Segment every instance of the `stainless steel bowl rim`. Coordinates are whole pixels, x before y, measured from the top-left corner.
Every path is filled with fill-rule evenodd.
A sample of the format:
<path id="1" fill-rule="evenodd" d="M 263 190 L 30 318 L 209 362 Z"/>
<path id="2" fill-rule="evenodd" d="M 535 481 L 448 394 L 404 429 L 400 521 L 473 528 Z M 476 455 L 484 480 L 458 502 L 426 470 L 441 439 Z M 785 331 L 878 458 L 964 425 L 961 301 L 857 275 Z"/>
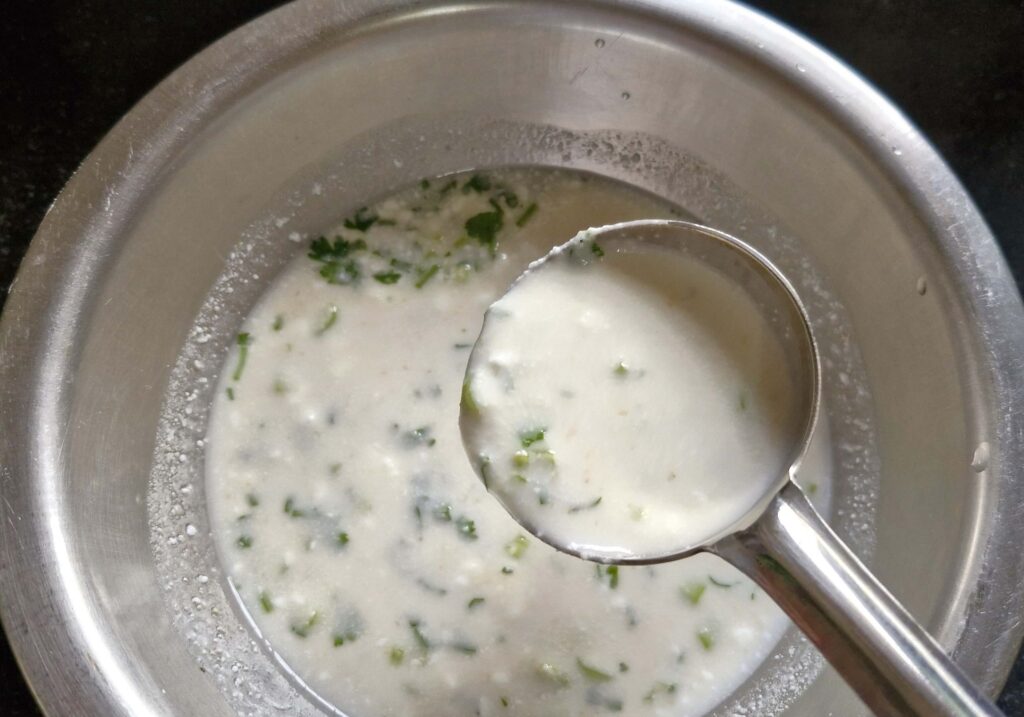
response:
<path id="1" fill-rule="evenodd" d="M 113 657 L 107 637 L 82 598 L 86 578 L 69 557 L 69 536 L 62 523 L 60 455 L 61 413 L 73 375 L 76 348 L 84 330 L 80 320 L 92 298 L 90 290 L 116 252 L 132 206 L 143 200 L 164 168 L 170 166 L 219 108 L 262 84 L 269 61 L 300 55 L 312 37 L 394 14 L 436 11 L 428 4 L 407 0 L 332 2 L 328 0 L 302 0 L 273 11 L 223 38 L 178 69 L 145 97 L 88 156 L 47 213 L 24 260 L 5 307 L 0 326 L 0 614 L 18 660 L 44 710 L 52 714 L 73 713 L 75 704 L 107 704 L 110 714 L 155 714 Z M 990 692 L 1000 688 L 1024 634 L 1024 556 L 1019 548 L 1024 531 L 1018 518 L 1024 495 L 1024 316 L 1018 291 L 994 240 L 967 194 L 937 154 L 905 117 L 848 67 L 804 38 L 751 9 L 719 0 L 659 1 L 585 0 L 566 4 L 567 11 L 583 6 L 654 16 L 742 56 L 784 78 L 874 160 L 930 232 L 964 303 L 962 322 L 986 359 L 977 369 L 986 401 L 984 434 L 993 446 L 988 465 L 998 467 L 1001 480 L 984 496 L 985 519 L 974 537 L 984 558 L 977 581 L 984 587 L 964 596 L 967 619 L 954 653 L 959 660 L 981 666 L 973 674 Z M 513 3 L 480 3 L 491 8 L 515 9 Z"/>

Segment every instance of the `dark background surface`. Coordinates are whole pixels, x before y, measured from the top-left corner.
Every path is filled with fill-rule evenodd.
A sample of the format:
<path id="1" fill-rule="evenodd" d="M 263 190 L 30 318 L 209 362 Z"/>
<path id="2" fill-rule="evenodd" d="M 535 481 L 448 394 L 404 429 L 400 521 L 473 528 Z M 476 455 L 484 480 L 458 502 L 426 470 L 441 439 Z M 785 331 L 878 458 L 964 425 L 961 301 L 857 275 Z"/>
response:
<path id="1" fill-rule="evenodd" d="M 168 73 L 216 38 L 280 3 L 259 0 L 5 0 L 0 15 L 0 305 L 37 224 L 71 173 L 118 118 Z M 1019 283 L 1024 280 L 1024 0 L 755 0 L 750 3 L 803 32 L 856 68 L 901 107 L 935 144 L 970 191 L 999 240 Z M 0 713 L 12 717 L 39 715 L 5 642 L 0 635 Z M 1024 659 L 1019 658 L 999 704 L 1010 716 L 1024 717 Z"/>

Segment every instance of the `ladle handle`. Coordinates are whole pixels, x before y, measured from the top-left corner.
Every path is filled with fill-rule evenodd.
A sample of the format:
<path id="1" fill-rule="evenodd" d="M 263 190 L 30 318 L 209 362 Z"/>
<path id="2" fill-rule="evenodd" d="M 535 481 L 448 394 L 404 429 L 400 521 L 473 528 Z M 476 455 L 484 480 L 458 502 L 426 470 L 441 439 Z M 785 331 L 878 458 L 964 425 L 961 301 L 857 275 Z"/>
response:
<path id="1" fill-rule="evenodd" d="M 791 482 L 784 487 L 753 526 L 716 544 L 714 551 L 749 575 L 782 607 L 876 715 L 936 717 L 1003 714 L 968 679 L 937 644 L 856 557 L 823 520 L 797 486 Z"/>

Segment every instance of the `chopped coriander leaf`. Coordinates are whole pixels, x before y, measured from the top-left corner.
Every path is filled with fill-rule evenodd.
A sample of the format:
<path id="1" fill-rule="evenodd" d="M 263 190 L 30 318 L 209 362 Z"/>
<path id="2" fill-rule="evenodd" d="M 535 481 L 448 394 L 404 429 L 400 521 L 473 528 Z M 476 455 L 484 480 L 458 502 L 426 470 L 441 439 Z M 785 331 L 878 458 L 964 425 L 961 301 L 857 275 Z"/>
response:
<path id="1" fill-rule="evenodd" d="M 283 315 L 277 314 L 272 324 L 272 330 L 276 332 L 281 330 L 284 325 L 284 319 Z"/>
<path id="2" fill-rule="evenodd" d="M 475 174 L 463 185 L 462 192 L 467 193 L 474 191 L 480 193 L 490 190 L 492 185 L 489 178 L 481 174 Z"/>
<path id="3" fill-rule="evenodd" d="M 593 682 L 610 682 L 614 676 L 610 674 L 584 662 L 581 658 L 577 657 L 576 662 L 577 666 L 586 679 Z"/>
<path id="4" fill-rule="evenodd" d="M 431 427 L 427 426 L 423 426 L 404 433 L 403 442 L 407 447 L 423 446 L 432 447 L 437 443 L 436 439 L 431 435 L 432 431 Z"/>
<path id="5" fill-rule="evenodd" d="M 438 271 L 440 267 L 438 264 L 434 264 L 427 268 L 419 271 L 415 286 L 418 289 L 422 288 Z"/>
<path id="6" fill-rule="evenodd" d="M 567 510 L 571 515 L 579 512 L 596 508 L 602 502 L 602 497 L 599 497 L 587 503 L 579 504 L 571 507 Z"/>
<path id="7" fill-rule="evenodd" d="M 362 239 L 349 241 L 340 236 L 335 238 L 333 242 L 322 236 L 313 241 L 307 256 L 315 261 L 324 262 L 336 261 L 347 258 L 353 252 L 366 249 L 368 244 Z"/>
<path id="8" fill-rule="evenodd" d="M 537 672 L 540 676 L 549 682 L 560 687 L 568 687 L 571 682 L 569 675 L 562 670 L 550 663 L 543 663 L 538 666 Z"/>
<path id="9" fill-rule="evenodd" d="M 715 639 L 713 631 L 709 628 L 705 627 L 700 629 L 697 633 L 697 638 L 704 650 L 709 651 L 714 647 Z"/>
<path id="10" fill-rule="evenodd" d="M 419 185 L 422 190 L 427 190 L 430 186 L 430 182 L 427 178 L 423 178 L 420 182 L 420 185 Z"/>
<path id="11" fill-rule="evenodd" d="M 610 565 L 603 568 L 609 580 L 609 588 L 614 589 L 618 588 L 619 578 L 619 567 L 616 565 Z"/>
<path id="12" fill-rule="evenodd" d="M 389 652 L 389 662 L 395 666 L 401 665 L 404 660 L 405 654 L 404 648 L 396 647 L 392 647 Z"/>
<path id="13" fill-rule="evenodd" d="M 245 549 L 251 548 L 253 544 L 253 538 L 248 535 L 243 535 L 238 537 L 236 541 L 236 545 L 240 548 Z"/>
<path id="14" fill-rule="evenodd" d="M 231 387 L 227 387 L 225 392 L 227 396 L 228 400 L 233 401 L 235 400 L 235 393 L 233 388 Z"/>
<path id="15" fill-rule="evenodd" d="M 259 506 L 260 502 L 258 495 L 251 492 L 246 494 L 246 500 L 247 504 L 251 507 L 255 507 Z"/>
<path id="16" fill-rule="evenodd" d="M 316 330 L 315 335 L 320 336 L 334 326 L 338 318 L 338 307 L 335 305 L 331 305 L 328 309 L 328 314 L 322 325 Z"/>
<path id="17" fill-rule="evenodd" d="M 290 631 L 296 636 L 304 639 L 308 636 L 319 620 L 319 612 L 313 611 L 309 617 L 303 621 L 295 621 L 290 624 Z"/>
<path id="18" fill-rule="evenodd" d="M 258 598 L 260 606 L 263 612 L 268 614 L 274 611 L 274 604 L 269 594 L 265 591 L 261 591 Z"/>
<path id="19" fill-rule="evenodd" d="M 725 589 L 731 588 L 737 584 L 736 582 L 730 583 L 718 580 L 709 574 L 708 578 L 711 584 L 715 585 L 717 587 Z"/>
<path id="20" fill-rule="evenodd" d="M 702 583 L 692 583 L 680 588 L 680 592 L 683 598 L 684 598 L 693 605 L 697 605 L 700 601 L 706 589 L 706 585 Z"/>
<path id="21" fill-rule="evenodd" d="M 477 596 L 470 599 L 467 604 L 467 610 L 471 610 L 485 602 L 485 598 Z"/>
<path id="22" fill-rule="evenodd" d="M 239 348 L 238 357 L 235 369 L 232 375 L 232 381 L 239 381 L 244 370 L 248 354 L 248 349 L 252 342 L 250 334 L 244 332 L 238 334 L 236 338 L 236 343 Z"/>
<path id="23" fill-rule="evenodd" d="M 375 223 L 379 220 L 378 216 L 368 211 L 367 207 L 362 207 L 357 211 L 353 217 L 349 218 L 344 221 L 344 227 L 350 229 L 365 232 Z"/>
<path id="24" fill-rule="evenodd" d="M 463 350 L 471 348 L 473 344 L 469 343 L 453 343 L 453 348 L 457 350 Z"/>
<path id="25" fill-rule="evenodd" d="M 305 512 L 302 510 L 296 507 L 294 498 L 290 496 L 286 498 L 283 507 L 283 512 L 293 518 L 305 517 Z"/>
<path id="26" fill-rule="evenodd" d="M 378 272 L 373 274 L 373 278 L 379 282 L 386 285 L 394 284 L 400 280 L 402 275 L 398 272 L 389 270 L 389 271 Z"/>
<path id="27" fill-rule="evenodd" d="M 601 246 L 595 241 L 591 241 L 591 250 L 593 254 L 599 258 L 604 257 L 605 253 Z"/>
<path id="28" fill-rule="evenodd" d="M 629 666 L 627 663 L 623 662 L 619 662 L 618 667 L 620 673 L 624 673 L 629 671 Z"/>
<path id="29" fill-rule="evenodd" d="M 520 432 L 519 436 L 521 445 L 525 449 L 536 443 L 544 440 L 546 428 L 536 428 Z"/>
<path id="30" fill-rule="evenodd" d="M 513 540 L 506 544 L 504 550 L 509 556 L 515 559 L 521 559 L 529 546 L 529 542 L 527 538 L 521 534 L 516 536 Z"/>
<path id="31" fill-rule="evenodd" d="M 452 649 L 463 654 L 472 655 L 477 653 L 478 649 L 475 645 L 465 642 L 453 642 L 448 646 Z"/>
<path id="32" fill-rule="evenodd" d="M 339 531 L 336 536 L 336 544 L 341 547 L 346 546 L 350 541 L 348 533 L 344 531 Z"/>
<path id="33" fill-rule="evenodd" d="M 464 517 L 461 517 L 456 520 L 456 524 L 459 534 L 467 540 L 475 540 L 479 537 L 476 532 L 476 527 L 474 521 Z"/>
<path id="34" fill-rule="evenodd" d="M 515 223 L 517 227 L 522 228 L 534 215 L 538 209 L 537 203 L 533 202 L 526 207 L 516 220 Z"/>
<path id="35" fill-rule="evenodd" d="M 469 218 L 465 223 L 465 229 L 468 236 L 491 248 L 492 253 L 496 247 L 497 235 L 503 224 L 503 216 L 501 211 L 498 209 L 493 211 L 479 213 Z"/>
<path id="36" fill-rule="evenodd" d="M 501 570 L 502 574 L 509 575 L 514 573 L 514 571 L 511 567 L 505 566 L 503 566 Z"/>
<path id="37" fill-rule="evenodd" d="M 644 702 L 649 703 L 653 702 L 656 696 L 660 694 L 666 695 L 670 695 L 675 693 L 677 686 L 675 683 L 669 683 L 658 681 L 654 685 L 643 698 Z"/>
<path id="38" fill-rule="evenodd" d="M 503 696 L 499 698 L 500 702 L 503 707 L 508 707 L 510 703 L 507 697 Z"/>
<path id="39" fill-rule="evenodd" d="M 499 195 L 505 202 L 508 207 L 512 209 L 516 208 L 519 204 L 519 197 L 513 192 L 511 190 L 505 189 Z"/>
<path id="40" fill-rule="evenodd" d="M 358 279 L 361 273 L 359 265 L 350 259 L 344 263 L 332 261 L 328 261 L 320 268 L 319 273 L 329 284 L 337 284 L 341 285 L 353 283 Z"/>
<path id="41" fill-rule="evenodd" d="M 451 522 L 452 518 L 451 513 L 452 509 L 451 505 L 445 504 L 436 507 L 433 511 L 433 515 L 435 519 L 441 522 Z"/>

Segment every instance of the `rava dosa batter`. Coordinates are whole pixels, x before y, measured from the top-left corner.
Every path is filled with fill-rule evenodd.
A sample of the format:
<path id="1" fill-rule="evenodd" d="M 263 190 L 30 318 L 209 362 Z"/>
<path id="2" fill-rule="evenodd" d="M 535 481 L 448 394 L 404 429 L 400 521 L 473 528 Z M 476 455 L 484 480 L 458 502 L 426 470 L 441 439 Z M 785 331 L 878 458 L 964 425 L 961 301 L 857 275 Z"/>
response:
<path id="1" fill-rule="evenodd" d="M 225 570 L 262 635 L 304 683 L 351 717 L 464 715 L 554 717 L 616 713 L 681 717 L 706 713 L 751 675 L 787 627 L 785 616 L 748 580 L 716 557 L 703 555 L 663 567 L 603 568 L 563 555 L 527 534 L 485 489 L 465 456 L 458 425 L 463 376 L 485 311 L 529 263 L 590 225 L 673 215 L 671 207 L 621 185 L 578 174 L 533 170 L 477 173 L 432 179 L 348 216 L 337 228 L 314 241 L 277 279 L 243 324 L 226 361 L 207 433 L 207 486 L 212 520 Z M 656 367 L 644 357 L 613 354 L 602 378 L 610 388 L 628 390 L 640 371 Z M 824 477 L 832 464 L 825 450 L 813 470 Z M 730 407 L 740 413 L 741 385 L 730 387 Z"/>

